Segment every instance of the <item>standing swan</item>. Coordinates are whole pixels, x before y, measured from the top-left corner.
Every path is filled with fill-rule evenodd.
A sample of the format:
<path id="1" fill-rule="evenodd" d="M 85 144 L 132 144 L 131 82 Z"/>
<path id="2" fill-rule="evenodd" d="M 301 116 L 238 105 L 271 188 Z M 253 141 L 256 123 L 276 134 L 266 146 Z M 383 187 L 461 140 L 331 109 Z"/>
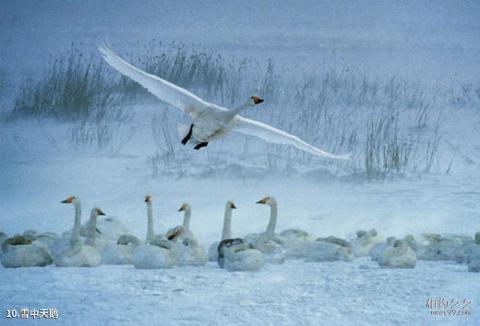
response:
<path id="1" fill-rule="evenodd" d="M 267 228 L 265 232 L 258 235 L 254 234 L 245 236 L 245 240 L 254 244 L 255 248 L 256 248 L 265 254 L 265 261 L 271 263 L 280 264 L 285 261 L 285 250 L 283 242 L 280 238 L 276 236 L 275 231 L 277 218 L 278 208 L 276 200 L 272 197 L 265 197 L 255 203 L 270 206 L 270 217 L 269 222 Z"/>
<path id="2" fill-rule="evenodd" d="M 145 244 L 140 245 L 133 250 L 132 257 L 131 259 L 135 267 L 139 269 L 164 269 L 173 267 L 175 263 L 175 246 L 165 239 L 161 239 L 161 237 L 154 237 L 153 220 L 153 209 L 152 204 L 153 198 L 151 195 L 147 195 L 145 201 L 147 208 L 147 228 Z"/>
<path id="3" fill-rule="evenodd" d="M 262 252 L 254 248 L 254 246 L 240 238 L 231 238 L 231 220 L 232 210 L 237 208 L 232 201 L 227 201 L 225 209 L 225 215 L 221 243 L 214 243 L 217 254 L 217 260 L 220 267 L 224 268 L 228 271 L 258 271 L 264 266 L 264 256 Z"/>
<path id="4" fill-rule="evenodd" d="M 52 249 L 52 253 L 55 265 L 66 267 L 94 267 L 101 264 L 101 256 L 95 247 L 96 243 L 96 234 L 97 236 L 96 223 L 97 217 L 106 215 L 100 209 L 95 207 L 91 211 L 87 238 L 84 245 L 80 238 L 81 216 L 81 207 L 80 200 L 76 197 L 72 196 L 61 202 L 63 203 L 70 204 L 74 204 L 75 210 L 75 217 L 74 226 L 72 230 L 70 239 L 61 238 L 56 241 Z"/>
<path id="5" fill-rule="evenodd" d="M 137 82 L 161 100 L 173 106 L 190 115 L 192 122 L 188 132 L 182 140 L 182 144 L 191 143 L 197 150 L 203 147 L 208 146 L 209 142 L 223 137 L 231 131 L 235 131 L 260 138 L 270 143 L 290 145 L 316 156 L 344 160 L 349 159 L 350 155 L 339 156 L 326 152 L 311 145 L 295 136 L 264 123 L 239 116 L 238 114 L 248 108 L 264 102 L 259 97 L 253 96 L 243 104 L 231 110 L 206 102 L 188 91 L 156 76 L 145 72 L 133 66 L 118 56 L 106 46 L 98 45 L 99 50 L 107 63 L 122 74 Z"/>

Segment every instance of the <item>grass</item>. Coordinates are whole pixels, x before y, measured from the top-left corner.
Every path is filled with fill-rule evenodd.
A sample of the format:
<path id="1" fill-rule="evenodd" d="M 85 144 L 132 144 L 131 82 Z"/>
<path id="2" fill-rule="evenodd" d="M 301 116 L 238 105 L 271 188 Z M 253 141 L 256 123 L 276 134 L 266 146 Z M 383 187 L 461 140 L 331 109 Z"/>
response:
<path id="1" fill-rule="evenodd" d="M 138 67 L 188 89 L 207 100 L 228 107 L 237 105 L 256 93 L 266 99 L 261 108 L 246 112 L 246 116 L 264 121 L 292 133 L 321 148 L 337 153 L 353 152 L 353 159 L 348 166 L 349 172 L 362 174 L 369 179 L 378 179 L 414 172 L 427 173 L 433 166 L 442 137 L 441 119 L 437 109 L 439 100 L 435 94 L 427 94 L 420 85 L 393 78 L 383 82 L 348 69 L 329 69 L 316 73 L 291 73 L 285 68 L 276 66 L 274 61 L 259 62 L 243 59 L 226 59 L 213 50 L 206 48 L 195 48 L 176 43 L 166 44 L 154 40 L 145 45 L 141 55 L 119 53 Z M 153 98 L 136 83 L 106 67 L 97 54 L 89 56 L 73 45 L 69 52 L 58 57 L 48 68 L 44 78 L 31 82 L 25 82 L 16 95 L 10 119 L 42 118 L 76 122 L 77 126 L 72 131 L 72 142 L 78 146 L 86 144 L 104 148 L 114 143 L 126 142 L 134 135 L 117 135 L 120 126 L 130 124 L 131 116 L 122 109 L 126 106 Z M 155 116 L 151 122 L 151 130 L 160 150 L 151 154 L 152 169 L 158 170 L 159 165 L 168 166 L 185 159 L 185 149 L 179 144 L 176 125 L 185 118 L 166 110 L 162 116 Z M 285 146 L 269 145 L 248 138 L 238 147 L 246 160 L 260 150 L 267 166 L 288 168 L 293 161 L 308 165 L 318 164 L 310 155 Z M 463 93 L 450 93 L 449 101 L 478 102 L 480 91 L 472 86 L 463 89 Z M 213 163 L 222 161 L 230 155 L 231 149 L 226 145 L 215 149 L 207 148 L 207 159 Z"/>

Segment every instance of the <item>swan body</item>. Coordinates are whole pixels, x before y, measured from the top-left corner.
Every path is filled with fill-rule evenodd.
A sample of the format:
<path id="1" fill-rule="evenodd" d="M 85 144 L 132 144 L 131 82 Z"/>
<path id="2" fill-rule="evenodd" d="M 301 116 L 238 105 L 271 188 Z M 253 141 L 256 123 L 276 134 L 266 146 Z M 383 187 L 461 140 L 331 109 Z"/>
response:
<path id="1" fill-rule="evenodd" d="M 53 261 L 47 248 L 46 247 L 35 243 L 31 240 L 23 236 L 15 236 L 2 242 L 2 248 L 3 254 L 0 259 L 3 266 L 7 268 L 29 267 L 38 266 L 46 266 L 52 263 Z"/>
<path id="2" fill-rule="evenodd" d="M 362 231 L 364 230 L 357 231 L 357 238 L 351 241 L 353 251 L 354 255 L 358 257 L 369 256 L 370 252 L 376 244 L 382 241 L 375 229 L 371 229 L 370 231 Z"/>
<path id="3" fill-rule="evenodd" d="M 436 261 L 447 260 L 459 262 L 464 262 L 466 259 L 465 252 L 465 245 L 472 242 L 471 238 L 455 235 L 424 234 L 423 236 L 427 243 L 425 243 L 418 245 L 417 252 L 418 259 Z"/>
<path id="4" fill-rule="evenodd" d="M 397 239 L 396 238 L 392 236 L 393 237 L 388 237 L 385 242 L 383 242 L 375 244 L 369 254 L 371 259 L 375 261 L 378 261 L 381 257 L 385 250 L 392 246 L 394 246 L 393 245 Z"/>
<path id="5" fill-rule="evenodd" d="M 379 265 L 383 268 L 414 268 L 416 264 L 416 255 L 405 240 L 396 240 L 393 245 L 387 248 L 380 256 L 378 260 Z"/>
<path id="6" fill-rule="evenodd" d="M 261 251 L 256 249 L 253 245 L 240 238 L 232 238 L 231 229 L 232 210 L 237 208 L 236 207 L 233 201 L 227 201 L 225 208 L 224 222 L 223 227 L 221 240 L 218 244 L 216 249 L 217 251 L 216 257 L 218 263 L 221 268 L 224 268 L 228 271 L 259 271 L 264 265 L 264 255 Z"/>
<path id="7" fill-rule="evenodd" d="M 52 255 L 56 266 L 67 267 L 94 267 L 101 264 L 101 257 L 96 247 L 96 238 L 97 234 L 96 227 L 96 221 L 98 216 L 104 216 L 105 214 L 98 208 L 93 208 L 90 215 L 89 231 L 85 243 L 80 239 L 81 217 L 81 206 L 80 201 L 77 197 L 71 196 L 61 203 L 74 204 L 75 210 L 75 219 L 74 226 L 72 230 L 70 238 L 63 237 L 57 240 L 52 247 Z"/>
<path id="8" fill-rule="evenodd" d="M 107 63 L 122 74 L 137 82 L 161 100 L 179 109 L 190 116 L 192 123 L 187 134 L 183 137 L 182 144 L 190 143 L 197 149 L 207 146 L 209 142 L 223 137 L 233 131 L 260 138 L 267 142 L 294 146 L 298 149 L 319 157 L 347 160 L 349 155 L 340 156 L 329 153 L 313 146 L 295 136 L 264 123 L 239 116 L 238 114 L 250 107 L 260 104 L 263 100 L 253 95 L 248 101 L 234 109 L 230 110 L 207 102 L 186 90 L 154 75 L 145 72 L 135 67 L 122 59 L 106 46 L 98 45 L 99 50 Z"/>
<path id="9" fill-rule="evenodd" d="M 134 235 L 125 234 L 120 236 L 116 243 L 106 245 L 101 252 L 102 262 L 103 264 L 118 265 L 128 264 L 132 264 L 132 256 L 134 251 L 142 242 Z"/>
<path id="10" fill-rule="evenodd" d="M 468 271 L 471 272 L 480 272 L 480 231 L 475 234 L 474 240 L 470 243 L 466 244 L 464 250 L 465 257 L 465 261 L 468 267 Z"/>
<path id="11" fill-rule="evenodd" d="M 315 241 L 309 246 L 309 250 L 305 260 L 311 262 L 317 262 L 340 261 L 351 261 L 354 257 L 351 244 L 349 242 L 339 238 L 333 237 L 328 237 L 326 238 L 319 238 Z"/>
<path id="12" fill-rule="evenodd" d="M 305 258 L 309 253 L 311 247 L 314 242 L 314 238 L 310 234 L 305 231 L 297 229 L 286 229 L 279 233 L 278 237 L 281 239 L 284 244 L 287 258 Z"/>
<path id="13" fill-rule="evenodd" d="M 135 268 L 142 269 L 166 269 L 171 268 L 175 265 L 176 259 L 177 244 L 162 237 L 162 236 L 154 236 L 153 207 L 153 198 L 151 195 L 147 195 L 145 201 L 147 208 L 147 229 L 145 243 L 135 247 L 131 255 L 131 260 Z"/>
<path id="14" fill-rule="evenodd" d="M 218 263 L 221 268 L 224 268 L 228 271 L 259 271 L 263 267 L 265 262 L 263 253 L 255 248 L 253 245 L 239 238 L 227 239 L 221 241 L 218 247 Z"/>

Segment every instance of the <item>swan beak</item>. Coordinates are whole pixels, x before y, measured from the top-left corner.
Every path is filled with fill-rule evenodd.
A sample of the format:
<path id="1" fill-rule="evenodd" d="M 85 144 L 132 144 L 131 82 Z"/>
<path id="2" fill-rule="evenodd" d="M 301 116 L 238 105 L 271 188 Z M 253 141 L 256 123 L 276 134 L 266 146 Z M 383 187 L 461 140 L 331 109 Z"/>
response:
<path id="1" fill-rule="evenodd" d="M 264 102 L 264 100 L 257 96 L 253 96 L 251 97 L 255 105 L 259 104 L 263 102 Z"/>
<path id="2" fill-rule="evenodd" d="M 145 203 L 150 203 L 152 200 L 152 196 L 151 195 L 147 195 L 145 199 Z"/>
<path id="3" fill-rule="evenodd" d="M 237 209 L 236 205 L 233 203 L 231 203 L 231 208 L 233 209 Z"/>
<path id="4" fill-rule="evenodd" d="M 61 202 L 61 203 L 70 204 L 72 203 L 75 198 L 76 197 L 73 196 L 69 197 L 66 199 L 62 201 Z"/>
<path id="5" fill-rule="evenodd" d="M 260 200 L 255 203 L 259 204 L 267 204 L 267 202 L 269 198 L 270 197 L 265 197 Z"/>
<path id="6" fill-rule="evenodd" d="M 97 215 L 100 216 L 105 216 L 106 215 L 102 210 L 98 209 L 97 210 Z"/>
<path id="7" fill-rule="evenodd" d="M 187 209 L 188 205 L 185 203 L 183 204 L 182 204 L 178 211 L 181 212 L 181 211 L 185 211 Z"/>

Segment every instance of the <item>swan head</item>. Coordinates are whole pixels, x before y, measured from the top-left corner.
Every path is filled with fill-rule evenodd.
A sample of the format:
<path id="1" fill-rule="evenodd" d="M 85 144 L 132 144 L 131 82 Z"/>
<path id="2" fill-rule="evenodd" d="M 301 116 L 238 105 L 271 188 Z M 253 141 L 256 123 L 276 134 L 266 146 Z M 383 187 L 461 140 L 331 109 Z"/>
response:
<path id="1" fill-rule="evenodd" d="M 254 106 L 263 102 L 264 102 L 264 100 L 257 96 L 252 96 L 250 99 L 251 106 Z"/>
<path id="2" fill-rule="evenodd" d="M 152 203 L 152 199 L 153 199 L 152 195 L 147 195 L 145 198 L 145 203 Z"/>
<path id="3" fill-rule="evenodd" d="M 226 206 L 226 208 L 232 209 L 236 209 L 237 208 L 234 202 L 230 200 L 231 201 L 227 201 Z"/>
<path id="4" fill-rule="evenodd" d="M 273 197 L 269 197 L 267 196 L 256 202 L 258 204 L 262 204 L 270 206 L 275 205 L 276 203 L 275 199 Z"/>
<path id="5" fill-rule="evenodd" d="M 73 196 L 71 196 L 66 199 L 62 201 L 61 202 L 61 203 L 70 204 L 74 203 L 78 201 L 77 197 Z"/>
<path id="6" fill-rule="evenodd" d="M 190 205 L 187 203 L 183 203 L 179 209 L 178 211 L 180 212 L 190 210 Z"/>
<path id="7" fill-rule="evenodd" d="M 93 212 L 98 216 L 104 216 L 106 215 L 100 208 L 96 207 L 94 208 L 93 208 L 92 212 Z"/>

